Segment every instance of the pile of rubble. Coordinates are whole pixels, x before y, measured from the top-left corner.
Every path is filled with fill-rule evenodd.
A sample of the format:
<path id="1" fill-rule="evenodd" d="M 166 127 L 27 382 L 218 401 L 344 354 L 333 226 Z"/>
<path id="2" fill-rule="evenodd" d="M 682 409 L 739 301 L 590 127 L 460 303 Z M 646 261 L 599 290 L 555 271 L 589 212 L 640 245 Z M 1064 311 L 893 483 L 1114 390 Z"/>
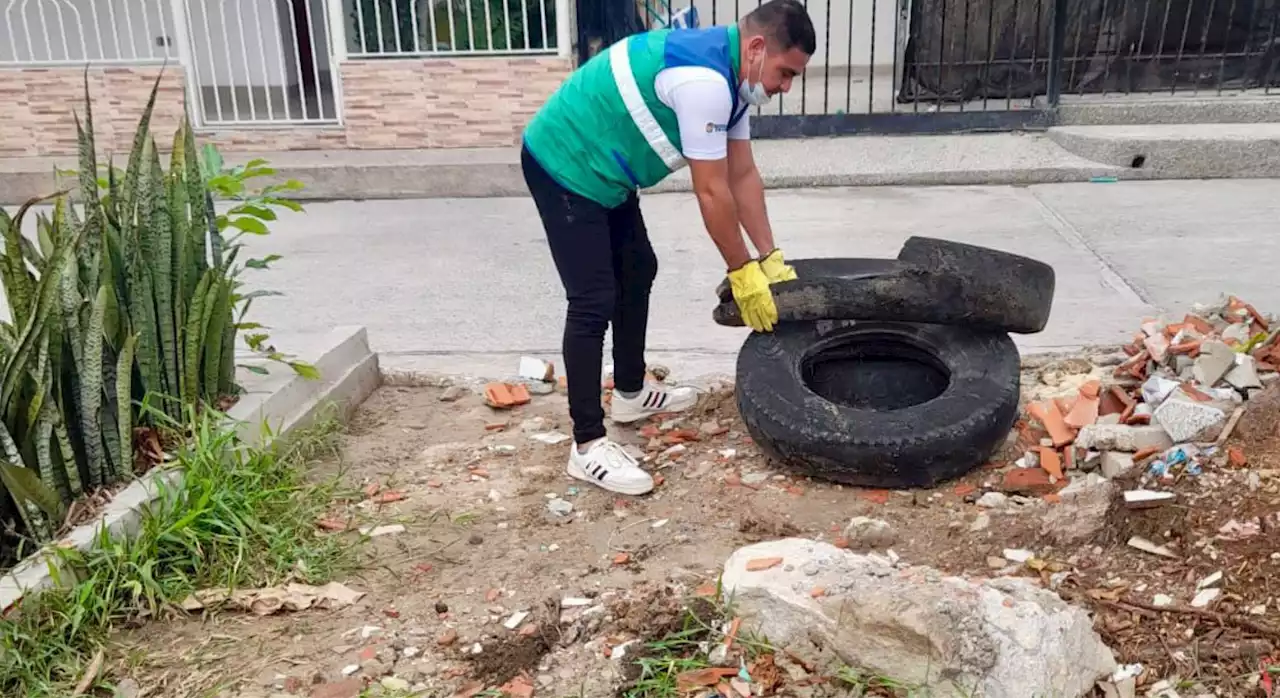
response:
<path id="1" fill-rule="evenodd" d="M 1241 460 L 1241 453 L 1218 453 L 1243 411 L 1243 403 L 1262 389 L 1265 383 L 1280 377 L 1280 332 L 1272 331 L 1273 320 L 1237 298 L 1232 297 L 1212 306 L 1196 306 L 1178 322 L 1148 319 L 1122 353 L 1097 359 L 1078 373 L 1052 365 L 1043 371 L 1026 410 L 1032 422 L 1021 424 L 1019 467 L 1041 469 L 1055 489 L 1064 483 L 1064 470 L 1100 470 L 1106 478 L 1122 477 L 1140 467 L 1153 476 L 1198 475 L 1209 458 Z M 1126 493 L 1126 499 L 1136 504 L 1149 499 L 1161 500 L 1166 494 L 1138 491 Z"/>

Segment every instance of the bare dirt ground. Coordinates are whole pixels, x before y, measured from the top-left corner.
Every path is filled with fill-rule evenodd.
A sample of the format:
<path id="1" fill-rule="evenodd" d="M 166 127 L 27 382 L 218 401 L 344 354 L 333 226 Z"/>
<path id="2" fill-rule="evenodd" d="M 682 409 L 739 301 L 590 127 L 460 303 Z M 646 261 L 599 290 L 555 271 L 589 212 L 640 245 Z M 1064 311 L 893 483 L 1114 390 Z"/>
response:
<path id="1" fill-rule="evenodd" d="M 661 482 L 651 495 L 627 499 L 570 479 L 564 473 L 567 443 L 547 443 L 569 431 L 566 400 L 559 390 L 513 409 L 495 410 L 474 389 L 385 384 L 364 404 L 349 426 L 341 465 L 363 498 L 335 503 L 329 518 L 317 523 L 317 535 L 355 536 L 357 529 L 382 526 L 364 549 L 363 570 L 339 581 L 367 594 L 351 607 L 261 617 L 230 612 L 157 623 L 121 636 L 119 674 L 135 680 L 145 696 L 221 695 L 243 698 L 306 695 L 338 698 L 415 689 L 422 695 L 613 696 L 634 681 L 640 644 L 679 629 L 681 603 L 713 588 L 724 561 L 738 546 L 765 539 L 799 535 L 857 549 L 886 548 L 904 560 L 972 578 L 1004 574 L 1033 577 L 1095 613 L 1095 626 L 1123 663 L 1142 663 L 1138 694 L 1165 678 L 1181 695 L 1264 696 L 1261 666 L 1280 639 L 1280 452 L 1275 426 L 1280 404 L 1255 400 L 1232 441 L 1247 463 L 1229 463 L 1224 448 L 1196 476 L 1180 473 L 1158 485 L 1179 495 L 1175 503 L 1146 510 L 1126 510 L 1118 493 L 1139 486 L 1137 473 L 1093 505 L 1060 497 L 1061 481 L 1050 487 L 1017 487 L 1012 461 L 1042 436 L 1021 422 L 999 459 L 936 490 L 880 491 L 845 487 L 797 478 L 770 465 L 744 433 L 729 387 L 709 390 L 695 411 L 634 427 L 610 427 L 614 437 L 644 456 Z M 825 695 L 821 680 L 792 665 L 778 695 Z M 1027 368 L 1023 391 L 1034 389 L 1043 373 L 1090 369 L 1088 361 Z M 883 520 L 889 528 L 868 536 L 845 527 L 857 516 Z M 1150 554 L 1125 544 L 1135 534 L 1170 549 L 1172 557 Z M 1211 605 L 1191 607 L 1199 585 L 1223 590 Z M 1081 470 L 1068 470 L 1067 480 L 1087 477 Z"/>

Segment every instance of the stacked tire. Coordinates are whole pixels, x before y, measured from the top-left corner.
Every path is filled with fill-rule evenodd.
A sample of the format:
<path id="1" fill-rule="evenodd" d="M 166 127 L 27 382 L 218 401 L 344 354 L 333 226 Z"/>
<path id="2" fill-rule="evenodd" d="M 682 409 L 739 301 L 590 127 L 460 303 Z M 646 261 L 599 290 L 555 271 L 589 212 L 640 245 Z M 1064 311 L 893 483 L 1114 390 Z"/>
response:
<path id="1" fill-rule="evenodd" d="M 1055 287 L 1055 270 L 1042 262 L 1006 252 L 933 238 L 911 237 L 896 259 L 805 259 L 792 261 L 799 279 L 773 285 L 780 320 L 772 333 L 751 333 L 739 353 L 736 370 L 736 402 L 748 432 L 767 455 L 797 473 L 844 484 L 885 488 L 929 487 L 964 474 L 987 461 L 1000 448 L 1017 418 L 1020 388 L 1020 356 L 1009 334 L 1041 332 L 1048 321 Z M 714 320 L 725 326 L 743 326 L 727 285 L 721 285 Z"/>

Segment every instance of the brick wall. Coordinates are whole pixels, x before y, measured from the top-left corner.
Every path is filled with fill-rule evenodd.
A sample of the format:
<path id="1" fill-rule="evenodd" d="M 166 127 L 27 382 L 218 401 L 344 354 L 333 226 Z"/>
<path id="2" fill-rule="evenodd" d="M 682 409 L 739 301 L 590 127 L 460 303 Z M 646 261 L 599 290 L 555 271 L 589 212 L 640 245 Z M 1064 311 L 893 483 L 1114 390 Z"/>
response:
<path id="1" fill-rule="evenodd" d="M 285 126 L 202 130 L 197 139 L 214 142 L 226 151 L 269 151 L 315 149 L 345 149 L 496 147 L 515 145 L 526 122 L 572 68 L 569 60 L 552 57 L 351 61 L 341 64 L 343 122 L 342 126 Z M 77 147 L 73 113 L 84 116 L 84 72 L 79 68 L 0 69 L 0 157 L 72 155 Z M 94 115 L 96 141 L 100 152 L 113 152 L 123 159 L 130 149 L 133 134 L 151 88 L 160 72 L 160 66 L 92 68 L 88 74 L 88 88 Z M 165 67 L 151 126 L 161 148 L 166 148 L 186 102 L 181 67 Z"/>

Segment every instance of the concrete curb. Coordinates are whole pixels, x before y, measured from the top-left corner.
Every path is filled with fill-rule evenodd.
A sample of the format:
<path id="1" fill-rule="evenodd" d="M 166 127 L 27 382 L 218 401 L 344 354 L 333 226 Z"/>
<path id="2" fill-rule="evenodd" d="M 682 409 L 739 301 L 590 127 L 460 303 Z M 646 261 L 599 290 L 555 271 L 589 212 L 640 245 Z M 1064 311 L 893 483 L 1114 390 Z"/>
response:
<path id="1" fill-rule="evenodd" d="M 300 358 L 313 364 L 322 376 L 317 380 L 308 380 L 277 364 L 271 368 L 272 374 L 263 380 L 247 372 L 242 378 L 246 391 L 226 415 L 236 424 L 237 435 L 246 443 L 259 444 L 263 442 L 262 422 L 267 422 L 275 436 L 282 436 L 309 424 L 332 403 L 344 419 L 379 386 L 380 380 L 378 358 L 369 347 L 365 328 L 357 326 L 335 328 L 313 348 L 299 352 Z M 0 612 L 7 612 L 21 602 L 27 593 L 48 588 L 58 580 L 57 557 L 48 553 L 50 547 L 90 550 L 105 530 L 114 538 L 135 536 L 142 519 L 144 510 L 181 485 L 183 472 L 175 467 L 154 469 L 119 492 L 94 521 L 77 527 L 64 537 L 29 556 L 0 578 Z"/>
<path id="2" fill-rule="evenodd" d="M 1098 163 L 1122 169 L 1125 179 L 1252 178 L 1277 177 L 1280 173 L 1280 124 L 1239 123 L 1241 124 L 1120 126 L 1064 126 L 1049 129 L 1047 135 L 1065 150 Z"/>

